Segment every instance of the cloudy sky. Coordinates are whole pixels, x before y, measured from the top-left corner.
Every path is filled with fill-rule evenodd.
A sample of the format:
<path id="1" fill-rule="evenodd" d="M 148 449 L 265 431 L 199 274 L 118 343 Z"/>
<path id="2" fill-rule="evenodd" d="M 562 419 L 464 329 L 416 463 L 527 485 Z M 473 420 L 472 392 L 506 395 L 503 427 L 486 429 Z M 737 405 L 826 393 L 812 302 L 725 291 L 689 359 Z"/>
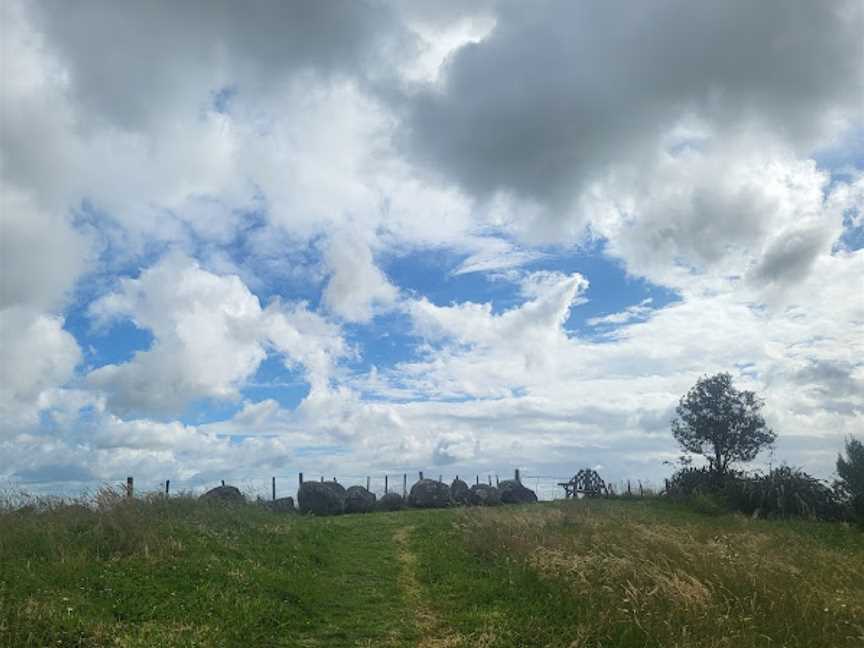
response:
<path id="1" fill-rule="evenodd" d="M 864 429 L 864 4 L 859 1 L 502 1 L 149 2 L 0 2 L 2 32 L 0 142 L 0 483 L 66 493 L 132 475 L 145 486 L 203 487 L 218 479 L 263 484 L 273 475 L 373 475 L 422 469 L 444 475 L 489 472 L 564 475 L 592 465 L 608 478 L 661 479 L 678 453 L 668 425 L 678 398 L 703 374 L 724 371 L 766 398 L 766 417 L 780 437 L 772 461 L 786 461 L 828 479 L 844 436 Z"/>

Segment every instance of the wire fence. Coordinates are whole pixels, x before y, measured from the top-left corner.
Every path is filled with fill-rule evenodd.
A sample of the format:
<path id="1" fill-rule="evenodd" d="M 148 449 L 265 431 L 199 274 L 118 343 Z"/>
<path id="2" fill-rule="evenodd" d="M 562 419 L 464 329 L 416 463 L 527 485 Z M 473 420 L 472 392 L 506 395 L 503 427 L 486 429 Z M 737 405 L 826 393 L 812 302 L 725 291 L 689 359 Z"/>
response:
<path id="1" fill-rule="evenodd" d="M 502 481 L 516 479 L 533 491 L 541 501 L 563 499 L 566 494 L 562 484 L 570 481 L 574 475 L 536 475 L 521 473 L 515 469 L 506 473 L 493 471 L 466 473 L 429 471 L 389 472 L 365 475 L 360 474 L 284 473 L 259 477 L 233 477 L 229 479 L 203 479 L 199 477 L 193 480 L 172 479 L 134 478 L 130 485 L 129 479 L 101 481 L 97 480 L 67 483 L 63 494 L 84 497 L 94 494 L 101 488 L 108 487 L 124 490 L 134 489 L 134 494 L 159 493 L 170 495 L 186 494 L 199 495 L 214 487 L 225 484 L 236 486 L 249 498 L 271 499 L 296 496 L 299 485 L 304 481 L 336 481 L 345 487 L 364 486 L 379 497 L 388 492 L 406 495 L 420 478 L 431 479 L 449 484 L 457 477 L 470 485 L 481 483 L 496 486 Z M 646 480 L 633 479 L 606 482 L 611 492 L 618 495 L 649 496 L 661 492 L 662 485 Z M 39 495 L 58 495 L 57 485 L 12 482 L 6 492 L 26 492 Z"/>

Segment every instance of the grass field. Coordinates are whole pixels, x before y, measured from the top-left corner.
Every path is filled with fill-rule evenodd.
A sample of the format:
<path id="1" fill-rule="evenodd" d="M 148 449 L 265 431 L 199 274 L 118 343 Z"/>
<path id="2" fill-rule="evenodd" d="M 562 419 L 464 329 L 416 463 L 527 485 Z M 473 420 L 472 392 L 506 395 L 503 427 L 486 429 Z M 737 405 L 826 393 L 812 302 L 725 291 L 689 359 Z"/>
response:
<path id="1" fill-rule="evenodd" d="M 661 500 L 575 502 L 489 509 L 417 511 L 323 518 L 277 515 L 252 505 L 235 509 L 204 505 L 192 499 L 105 502 L 95 510 L 60 506 L 44 512 L 0 513 L 0 646 L 481 646 L 656 647 L 782 646 L 806 648 L 864 646 L 864 534 L 843 525 L 811 522 L 754 521 L 737 515 L 706 516 Z"/>

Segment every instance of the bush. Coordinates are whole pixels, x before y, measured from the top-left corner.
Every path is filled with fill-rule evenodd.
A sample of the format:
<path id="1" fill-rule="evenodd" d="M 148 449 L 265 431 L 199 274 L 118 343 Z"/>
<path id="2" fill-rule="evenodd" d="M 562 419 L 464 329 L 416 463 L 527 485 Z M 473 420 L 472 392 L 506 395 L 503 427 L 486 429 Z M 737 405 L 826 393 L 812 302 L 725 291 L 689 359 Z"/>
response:
<path id="1" fill-rule="evenodd" d="M 733 472 L 724 478 L 719 476 L 707 468 L 683 467 L 674 473 L 668 481 L 666 494 L 670 496 L 687 498 L 697 494 L 714 494 L 722 492 L 726 481 L 736 476 Z"/>
<path id="2" fill-rule="evenodd" d="M 683 499 L 696 511 L 710 515 L 717 515 L 726 510 L 734 510 L 750 515 L 777 518 L 800 517 L 825 520 L 864 519 L 864 499 L 844 498 L 823 483 L 801 470 L 784 465 L 764 474 L 731 473 L 719 478 L 707 468 L 683 467 L 669 479 L 666 495 Z"/>
<path id="3" fill-rule="evenodd" d="M 767 473 L 737 478 L 726 483 L 724 493 L 733 507 L 743 513 L 775 518 L 803 517 L 812 519 L 839 520 L 845 517 L 842 505 L 833 491 L 818 480 L 801 470 L 786 466 L 782 466 Z"/>
<path id="4" fill-rule="evenodd" d="M 836 465 L 838 474 L 840 478 L 836 484 L 838 489 L 842 491 L 850 497 L 864 496 L 864 443 L 854 437 L 850 437 L 845 444 L 846 457 L 838 456 Z"/>
<path id="5" fill-rule="evenodd" d="M 857 439 L 850 437 L 845 444 L 846 457 L 838 456 L 836 465 L 839 478 L 835 484 L 835 491 L 839 499 L 846 505 L 849 517 L 855 520 L 864 528 L 864 443 Z"/>

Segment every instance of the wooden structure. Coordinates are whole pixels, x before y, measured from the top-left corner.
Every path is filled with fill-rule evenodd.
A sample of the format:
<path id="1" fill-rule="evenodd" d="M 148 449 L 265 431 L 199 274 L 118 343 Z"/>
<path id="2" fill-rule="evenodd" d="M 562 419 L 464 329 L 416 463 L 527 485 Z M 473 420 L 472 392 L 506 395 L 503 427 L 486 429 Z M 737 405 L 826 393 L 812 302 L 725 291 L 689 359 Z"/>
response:
<path id="1" fill-rule="evenodd" d="M 610 493 L 610 489 L 597 472 L 591 469 L 582 469 L 575 474 L 568 482 L 560 482 L 557 484 L 565 489 L 565 498 L 577 497 L 580 493 L 587 497 L 596 497 L 605 496 Z"/>

